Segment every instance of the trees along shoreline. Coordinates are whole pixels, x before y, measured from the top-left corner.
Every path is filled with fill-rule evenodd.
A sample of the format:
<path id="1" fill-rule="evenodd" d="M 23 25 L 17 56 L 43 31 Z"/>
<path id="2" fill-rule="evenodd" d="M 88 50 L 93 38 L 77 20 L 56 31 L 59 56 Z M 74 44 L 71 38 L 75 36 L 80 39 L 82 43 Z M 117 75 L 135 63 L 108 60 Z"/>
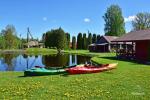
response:
<path id="1" fill-rule="evenodd" d="M 50 48 L 57 49 L 59 53 L 62 50 L 76 49 L 79 50 L 87 50 L 89 45 L 97 43 L 101 36 L 98 34 L 93 34 L 88 31 L 88 33 L 78 33 L 77 37 L 73 36 L 71 37 L 69 33 L 66 33 L 61 27 L 57 29 L 53 29 L 43 34 L 42 39 L 43 44 L 44 42 L 45 48 Z M 105 22 L 104 26 L 104 31 L 106 36 L 123 36 L 121 35 L 125 34 L 125 25 L 124 18 L 122 14 L 122 9 L 117 5 L 112 5 L 107 8 L 105 14 L 104 12 L 104 16 L 102 16 Z M 21 39 L 21 37 L 17 37 L 17 33 L 15 27 L 12 25 L 7 25 L 5 29 L 1 31 L 0 38 L 0 49 L 20 49 L 22 45 L 22 42 L 25 42 L 25 39 Z M 139 13 L 135 16 L 135 20 L 132 21 L 133 31 L 145 29 L 149 29 L 150 27 L 150 13 Z M 72 44 L 70 39 L 70 38 L 72 39 Z"/>
<path id="2" fill-rule="evenodd" d="M 66 34 L 62 28 L 58 28 L 60 29 L 57 29 L 46 32 L 46 33 L 45 37 L 46 35 L 45 40 L 45 47 L 48 48 L 56 48 L 59 54 L 60 52 L 61 54 L 61 50 L 64 50 L 67 46 L 68 45 L 67 42 L 67 38 Z"/>
<path id="3" fill-rule="evenodd" d="M 0 36 L 0 49 L 4 50 L 2 49 L 9 49 L 7 50 L 14 49 L 20 49 L 21 47 L 21 40 L 18 36 L 17 38 L 17 33 L 15 27 L 12 25 L 8 25 L 5 27 L 6 28 L 2 30 Z"/>

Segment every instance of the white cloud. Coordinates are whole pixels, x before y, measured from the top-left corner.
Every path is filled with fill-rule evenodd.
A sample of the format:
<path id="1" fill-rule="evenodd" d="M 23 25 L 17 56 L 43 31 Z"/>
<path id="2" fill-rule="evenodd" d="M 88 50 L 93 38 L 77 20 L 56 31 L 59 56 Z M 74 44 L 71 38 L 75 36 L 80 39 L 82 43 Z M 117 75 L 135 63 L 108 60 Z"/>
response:
<path id="1" fill-rule="evenodd" d="M 124 18 L 125 22 L 130 22 L 134 20 L 135 20 L 136 16 L 134 15 L 132 16 L 131 16 Z"/>
<path id="2" fill-rule="evenodd" d="M 85 17 L 84 22 L 89 23 L 91 20 L 88 18 L 86 18 Z"/>
<path id="3" fill-rule="evenodd" d="M 47 17 L 43 17 L 43 21 L 47 21 Z"/>

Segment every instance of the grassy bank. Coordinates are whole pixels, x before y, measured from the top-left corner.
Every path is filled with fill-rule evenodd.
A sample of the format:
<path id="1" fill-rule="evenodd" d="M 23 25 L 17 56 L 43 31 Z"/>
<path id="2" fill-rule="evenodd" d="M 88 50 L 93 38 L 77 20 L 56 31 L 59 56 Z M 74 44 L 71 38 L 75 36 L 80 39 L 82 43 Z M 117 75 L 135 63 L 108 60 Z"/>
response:
<path id="1" fill-rule="evenodd" d="M 134 100 L 139 100 L 143 99 L 147 100 L 150 96 L 150 84 L 149 86 L 150 80 L 149 81 L 150 73 L 150 67 L 147 65 L 138 64 L 134 62 L 129 61 L 117 60 L 114 56 L 116 55 L 113 53 L 89 53 L 88 51 L 82 50 L 76 51 L 73 50 L 69 51 L 65 51 L 65 53 L 72 53 L 77 54 L 88 55 L 93 56 L 92 60 L 95 62 L 100 63 L 107 63 L 118 62 L 118 64 L 117 69 L 105 72 L 93 74 L 75 75 L 70 75 L 66 76 L 60 75 L 47 76 L 35 77 L 20 77 L 23 76 L 23 72 L 0 72 L 0 99 L 15 99 L 13 100 L 20 99 L 49 99 L 53 100 L 60 99 L 71 99 L 75 100 L 82 99 L 90 99 L 88 100 L 94 99 L 101 100 L 99 99 L 108 100 L 112 99 L 114 100 L 118 100 L 116 99 L 123 100 L 129 100 L 127 99 Z"/>
<path id="2" fill-rule="evenodd" d="M 27 52 L 25 53 L 32 54 L 36 54 L 34 55 L 41 54 L 45 55 L 50 54 L 56 54 L 57 52 L 57 50 L 56 49 L 52 49 L 42 48 L 28 48 L 24 50 Z"/>

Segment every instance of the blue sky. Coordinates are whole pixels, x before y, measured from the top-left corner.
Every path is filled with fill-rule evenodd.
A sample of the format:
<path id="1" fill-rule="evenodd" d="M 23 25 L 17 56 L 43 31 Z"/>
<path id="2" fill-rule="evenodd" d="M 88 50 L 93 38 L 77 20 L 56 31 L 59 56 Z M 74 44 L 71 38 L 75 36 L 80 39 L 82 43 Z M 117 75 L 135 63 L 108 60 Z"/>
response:
<path id="1" fill-rule="evenodd" d="M 30 27 L 31 32 L 35 39 L 36 37 L 41 38 L 42 34 L 43 33 L 53 28 L 57 28 L 61 26 L 65 31 L 70 33 L 71 35 L 75 35 L 75 36 L 80 32 L 86 32 L 89 30 L 90 32 L 103 35 L 104 33 L 104 21 L 102 17 L 106 11 L 107 7 L 108 7 L 112 4 L 116 4 L 120 6 L 122 9 L 123 15 L 125 19 L 126 17 L 126 30 L 127 32 L 131 30 L 132 26 L 130 21 L 131 21 L 138 12 L 150 12 L 150 5 L 149 7 L 150 1 L 148 0 L 134 0 L 136 1 L 128 0 L 1 0 L 0 3 L 0 30 L 4 29 L 6 25 L 11 24 L 13 24 L 16 28 L 18 35 L 18 37 L 20 33 L 24 38 L 26 35 L 27 31 L 27 27 Z"/>

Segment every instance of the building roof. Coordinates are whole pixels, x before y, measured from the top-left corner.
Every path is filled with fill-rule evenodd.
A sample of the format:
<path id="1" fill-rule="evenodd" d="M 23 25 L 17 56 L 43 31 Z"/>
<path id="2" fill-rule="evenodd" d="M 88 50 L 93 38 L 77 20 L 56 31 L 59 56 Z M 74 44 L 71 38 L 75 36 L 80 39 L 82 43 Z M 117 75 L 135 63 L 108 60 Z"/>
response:
<path id="1" fill-rule="evenodd" d="M 132 42 L 142 40 L 150 40 L 150 29 L 147 29 L 145 30 L 133 31 L 128 33 L 121 37 L 114 40 L 111 41 L 113 42 Z"/>
<path id="2" fill-rule="evenodd" d="M 117 39 L 119 37 L 115 36 L 103 36 L 97 41 L 96 45 L 97 44 L 110 43 L 112 42 L 110 41 Z"/>
<path id="3" fill-rule="evenodd" d="M 110 44 L 111 42 L 112 41 L 116 39 L 120 37 L 114 36 L 103 36 Z"/>
<path id="4" fill-rule="evenodd" d="M 99 44 L 96 44 L 100 46 L 101 46 L 109 44 L 107 43 L 103 43 Z"/>
<path id="5" fill-rule="evenodd" d="M 96 46 L 96 44 L 91 44 L 88 46 Z"/>

